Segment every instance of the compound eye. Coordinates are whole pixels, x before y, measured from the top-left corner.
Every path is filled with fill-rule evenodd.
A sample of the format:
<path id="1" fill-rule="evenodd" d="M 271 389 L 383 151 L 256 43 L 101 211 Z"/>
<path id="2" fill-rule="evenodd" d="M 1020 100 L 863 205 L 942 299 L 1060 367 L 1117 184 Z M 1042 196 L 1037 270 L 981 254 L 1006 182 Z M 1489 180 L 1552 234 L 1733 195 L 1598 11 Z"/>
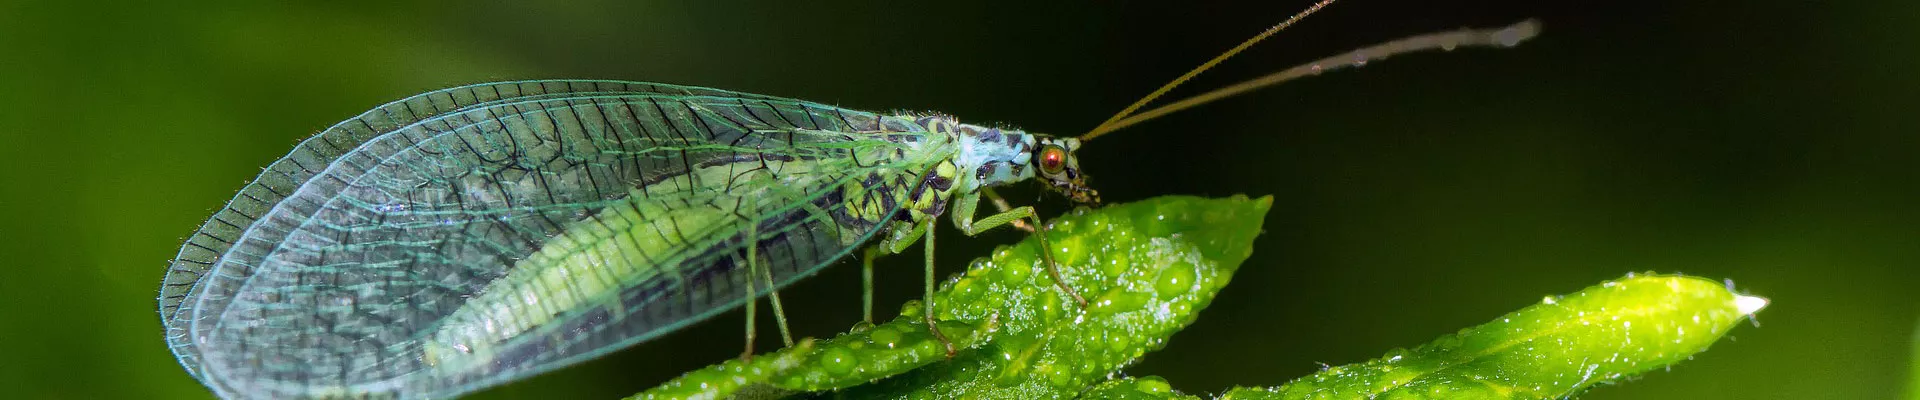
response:
<path id="1" fill-rule="evenodd" d="M 1066 151 L 1062 148 L 1058 146 L 1049 145 L 1042 148 L 1039 157 L 1039 165 L 1043 173 L 1051 175 L 1062 173 L 1066 163 Z"/>

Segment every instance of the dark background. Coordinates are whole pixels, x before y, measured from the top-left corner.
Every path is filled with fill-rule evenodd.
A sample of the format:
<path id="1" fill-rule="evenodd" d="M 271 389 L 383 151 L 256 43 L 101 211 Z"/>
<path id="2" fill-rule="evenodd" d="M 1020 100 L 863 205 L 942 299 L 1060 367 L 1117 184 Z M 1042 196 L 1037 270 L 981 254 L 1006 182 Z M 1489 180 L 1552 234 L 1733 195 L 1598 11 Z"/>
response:
<path id="1" fill-rule="evenodd" d="M 1159 119 L 1091 142 L 1080 162 L 1110 202 L 1172 194 L 1277 196 L 1254 256 L 1198 322 L 1125 373 L 1163 376 L 1188 393 L 1216 393 L 1236 384 L 1267 385 L 1430 339 L 1631 271 L 1678 272 L 1734 281 L 1743 290 L 1775 299 L 1758 328 L 1743 326 L 1695 360 L 1590 394 L 1586 399 L 1889 398 L 1902 391 L 1919 303 L 1912 294 L 1920 252 L 1920 128 L 1920 3 L 1916 2 L 1350 1 L 1331 8 L 1189 84 L 1186 95 L 1374 42 L 1437 30 L 1543 19 L 1544 36 L 1514 49 L 1412 55 L 1289 84 Z M 187 233 L 297 140 L 385 101 L 456 84 L 524 78 L 608 78 L 702 85 L 877 110 L 941 110 L 969 120 L 1065 134 L 1082 132 L 1152 88 L 1307 5 L 1291 0 L 1249 4 L 1206 2 L 1033 4 L 1027 1 L 902 6 L 892 2 L 580 2 L 548 7 L 508 2 L 0 2 L 0 289 L 0 398 L 200 398 L 208 395 L 165 350 L 153 299 L 166 263 Z M 739 352 L 738 313 L 617 355 L 490 392 L 493 398 L 562 393 L 599 398 L 628 394 Z M 829 337 L 858 319 L 858 267 L 843 265 L 788 290 L 789 310 L 799 334 Z M 896 257 L 879 270 L 882 311 L 920 294 L 918 257 Z M 1002 232 L 965 240 L 943 224 L 942 273 L 1020 235 Z M 1057 215 L 1066 204 L 1023 185 L 1009 195 Z"/>

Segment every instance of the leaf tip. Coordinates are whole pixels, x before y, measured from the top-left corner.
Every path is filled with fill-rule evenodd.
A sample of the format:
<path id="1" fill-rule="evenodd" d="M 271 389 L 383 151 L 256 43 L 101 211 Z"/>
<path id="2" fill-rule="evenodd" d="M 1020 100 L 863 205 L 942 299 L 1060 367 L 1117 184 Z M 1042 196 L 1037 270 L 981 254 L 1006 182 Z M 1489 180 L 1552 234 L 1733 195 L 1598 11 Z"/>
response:
<path id="1" fill-rule="evenodd" d="M 1273 202 L 1273 195 L 1263 195 L 1252 200 L 1257 204 L 1258 209 L 1263 212 L 1269 209 Z"/>
<path id="2" fill-rule="evenodd" d="M 1764 297 L 1741 295 L 1735 295 L 1734 302 L 1737 310 L 1743 315 L 1751 315 L 1769 305 L 1770 301 Z"/>

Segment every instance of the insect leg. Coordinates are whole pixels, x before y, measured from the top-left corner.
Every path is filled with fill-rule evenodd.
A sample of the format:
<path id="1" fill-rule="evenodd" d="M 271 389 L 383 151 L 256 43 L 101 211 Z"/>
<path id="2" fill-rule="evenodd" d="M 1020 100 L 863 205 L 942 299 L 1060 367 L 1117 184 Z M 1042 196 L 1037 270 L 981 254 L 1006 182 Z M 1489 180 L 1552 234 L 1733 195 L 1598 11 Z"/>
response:
<path id="1" fill-rule="evenodd" d="M 935 267 L 934 260 L 935 248 L 933 220 L 929 220 L 921 224 L 925 234 L 924 238 L 925 258 L 925 270 L 923 302 L 924 319 L 932 335 L 945 346 L 947 359 L 952 359 L 956 352 L 952 342 L 940 332 L 934 314 L 932 297 L 935 287 Z"/>
<path id="2" fill-rule="evenodd" d="M 883 254 L 879 247 L 870 247 L 864 252 L 863 259 L 863 269 L 862 273 L 863 283 L 863 323 L 869 326 L 873 324 L 873 261 Z"/>
<path id="3" fill-rule="evenodd" d="M 748 225 L 746 238 L 744 241 L 747 246 L 747 263 L 749 271 L 748 278 L 744 280 L 746 290 L 745 305 L 746 325 L 745 323 L 746 335 L 745 349 L 741 356 L 741 360 L 751 360 L 756 336 L 756 313 L 757 293 L 755 287 L 755 279 L 758 275 L 757 248 L 757 224 L 750 221 Z"/>
<path id="4" fill-rule="evenodd" d="M 769 288 L 769 292 L 770 300 L 778 328 L 781 334 L 784 346 L 788 347 L 792 347 L 794 343 L 788 327 L 788 323 L 784 314 L 781 300 L 778 293 L 778 289 L 774 287 L 770 268 L 760 268 L 765 274 L 766 284 Z M 757 242 L 753 245 L 757 248 Z"/>
<path id="5" fill-rule="evenodd" d="M 899 254 L 914 243 L 925 239 L 925 264 L 926 268 L 922 303 L 923 307 L 923 315 L 932 335 L 945 346 L 948 358 L 952 358 L 956 352 L 950 340 L 938 330 L 933 310 L 933 299 L 935 276 L 934 261 L 933 220 L 929 219 L 895 233 L 881 244 L 884 252 L 891 254 Z"/>
<path id="6" fill-rule="evenodd" d="M 1031 219 L 1034 226 L 1041 228 L 1035 236 L 1040 241 L 1042 259 L 1046 264 L 1048 272 L 1058 288 L 1072 299 L 1083 309 L 1087 307 L 1089 303 L 1064 281 L 1052 256 L 1052 249 L 1047 241 L 1044 229 L 1031 206 L 1023 206 L 1000 213 L 977 219 L 973 218 L 981 194 L 962 194 L 957 200 L 954 217 L 955 224 L 965 233 L 970 236 L 975 236 L 979 233 L 1023 218 Z"/>
<path id="7" fill-rule="evenodd" d="M 980 187 L 982 193 L 1002 214 L 1011 210 L 1010 204 L 990 187 Z M 1011 225 L 1015 228 L 1031 233 L 1035 232 L 1035 227 L 1038 223 L 1029 224 L 1025 220 L 1017 220 L 1011 221 Z"/>

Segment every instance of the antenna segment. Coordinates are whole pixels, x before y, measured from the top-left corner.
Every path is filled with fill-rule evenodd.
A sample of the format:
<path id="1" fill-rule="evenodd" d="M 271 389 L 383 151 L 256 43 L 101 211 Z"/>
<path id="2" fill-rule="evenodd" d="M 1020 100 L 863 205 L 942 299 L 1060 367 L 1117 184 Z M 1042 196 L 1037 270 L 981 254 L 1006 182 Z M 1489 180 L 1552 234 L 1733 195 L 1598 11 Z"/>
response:
<path id="1" fill-rule="evenodd" d="M 1539 22 L 1531 19 L 1498 29 L 1465 29 L 1412 36 L 1361 48 L 1345 53 L 1321 59 L 1170 103 L 1135 115 L 1133 112 L 1178 85 L 1277 31 L 1333 1 L 1329 0 L 1321 2 L 1249 40 L 1165 85 L 1078 138 L 1084 142 L 1113 131 L 1164 115 L 1223 98 L 1302 77 L 1348 67 L 1363 66 L 1370 61 L 1400 54 L 1431 50 L 1451 50 L 1462 47 L 1512 47 L 1539 34 Z"/>

